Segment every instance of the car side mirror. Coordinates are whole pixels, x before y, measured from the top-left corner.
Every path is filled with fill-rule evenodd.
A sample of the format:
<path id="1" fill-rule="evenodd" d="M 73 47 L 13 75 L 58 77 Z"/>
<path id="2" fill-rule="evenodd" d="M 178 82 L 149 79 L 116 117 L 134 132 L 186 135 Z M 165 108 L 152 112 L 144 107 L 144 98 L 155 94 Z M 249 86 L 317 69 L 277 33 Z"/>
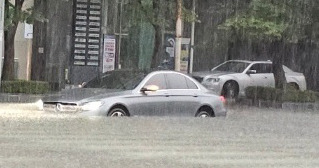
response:
<path id="1" fill-rule="evenodd" d="M 78 86 L 81 88 L 83 88 L 87 83 L 88 82 L 84 82 Z"/>
<path id="2" fill-rule="evenodd" d="M 255 70 L 247 70 L 247 72 L 245 72 L 249 75 L 252 74 L 256 74 L 258 72 Z"/>
<path id="3" fill-rule="evenodd" d="M 141 92 L 145 93 L 146 92 L 154 92 L 160 89 L 159 88 L 157 85 L 148 85 L 144 86 L 142 89 L 141 87 Z"/>

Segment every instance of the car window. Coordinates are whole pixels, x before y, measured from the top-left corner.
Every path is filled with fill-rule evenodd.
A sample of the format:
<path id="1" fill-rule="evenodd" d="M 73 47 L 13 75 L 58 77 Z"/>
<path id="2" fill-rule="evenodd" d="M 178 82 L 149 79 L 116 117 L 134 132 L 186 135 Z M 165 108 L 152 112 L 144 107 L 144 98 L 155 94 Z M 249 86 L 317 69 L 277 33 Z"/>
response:
<path id="1" fill-rule="evenodd" d="M 249 63 L 244 62 L 230 61 L 228 62 L 226 62 L 218 66 L 211 71 L 215 71 L 230 72 L 240 73 L 242 72 L 248 67 Z"/>
<path id="2" fill-rule="evenodd" d="M 167 74 L 167 78 L 169 87 L 169 89 L 187 89 L 189 88 L 185 77 L 184 76 L 179 74 L 175 74 L 171 73 L 172 74 Z"/>
<path id="3" fill-rule="evenodd" d="M 88 82 L 87 83 L 84 87 L 85 88 L 97 88 L 116 89 L 121 89 L 130 90 L 135 88 L 145 76 L 146 72 L 137 71 L 133 71 L 124 70 L 120 71 L 112 71 L 102 74 L 102 75 L 95 78 Z"/>
<path id="4" fill-rule="evenodd" d="M 251 70 L 256 70 L 256 73 L 272 73 L 272 65 L 270 64 L 261 64 L 257 63 L 257 64 L 252 65 L 250 69 Z"/>
<path id="5" fill-rule="evenodd" d="M 189 79 L 185 77 L 187 83 L 188 89 L 198 89 L 197 85 L 192 81 Z"/>
<path id="6" fill-rule="evenodd" d="M 264 64 L 265 66 L 265 73 L 272 73 L 273 72 L 272 69 L 272 64 Z"/>
<path id="7" fill-rule="evenodd" d="M 159 89 L 166 89 L 167 87 L 164 74 L 156 74 L 150 78 L 146 83 L 145 86 L 148 85 L 155 85 L 159 87 Z"/>

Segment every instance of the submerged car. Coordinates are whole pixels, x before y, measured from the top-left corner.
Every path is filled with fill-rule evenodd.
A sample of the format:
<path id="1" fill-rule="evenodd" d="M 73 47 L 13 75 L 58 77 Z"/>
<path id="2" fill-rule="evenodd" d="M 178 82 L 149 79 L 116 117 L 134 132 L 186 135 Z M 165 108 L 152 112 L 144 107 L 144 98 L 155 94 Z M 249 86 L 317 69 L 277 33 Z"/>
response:
<path id="1" fill-rule="evenodd" d="M 206 117 L 225 116 L 226 114 L 223 97 L 218 96 L 207 89 L 197 81 L 187 75 L 177 72 L 164 70 L 162 71 L 156 71 L 149 73 L 138 71 L 112 71 L 102 75 L 84 84 L 82 88 L 69 89 L 56 94 L 53 94 L 43 98 L 43 109 L 46 111 L 53 111 L 59 113 L 76 113 L 84 115 L 89 115 L 110 116 L 114 117 L 119 116 L 141 116 L 145 115 L 152 116 L 164 116 L 168 115 L 177 116 L 185 116 Z"/>
<path id="2" fill-rule="evenodd" d="M 225 96 L 227 98 L 234 98 L 241 97 L 245 96 L 245 89 L 250 86 L 254 86 L 275 87 L 275 82 L 274 75 L 272 71 L 272 61 L 255 61 L 235 60 L 231 60 L 223 63 L 217 66 L 208 72 L 196 72 L 191 75 L 200 82 L 206 87 L 216 93 L 216 94 Z M 301 73 L 295 72 L 283 65 L 283 70 L 284 70 L 287 83 L 296 89 L 301 90 L 306 90 L 306 83 L 305 76 Z"/>

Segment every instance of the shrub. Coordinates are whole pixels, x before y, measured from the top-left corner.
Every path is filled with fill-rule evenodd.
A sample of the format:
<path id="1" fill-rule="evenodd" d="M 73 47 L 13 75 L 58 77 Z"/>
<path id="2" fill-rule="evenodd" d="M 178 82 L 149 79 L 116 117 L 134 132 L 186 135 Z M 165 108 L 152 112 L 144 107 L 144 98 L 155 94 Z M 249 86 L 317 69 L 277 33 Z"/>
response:
<path id="1" fill-rule="evenodd" d="M 37 81 L 36 81 L 17 80 L 13 81 L 2 81 L 1 84 L 1 92 L 6 93 L 18 93 L 35 94 L 43 94 L 48 92 L 49 90 L 49 85 L 47 82 Z"/>
<path id="2" fill-rule="evenodd" d="M 301 91 L 290 88 L 287 88 L 284 92 L 284 90 L 268 87 L 259 87 L 253 86 L 255 87 L 247 87 L 245 91 L 246 96 L 248 99 L 257 100 L 267 100 L 281 102 L 315 102 L 317 98 L 316 94 L 318 94 L 318 93 L 311 91 Z"/>

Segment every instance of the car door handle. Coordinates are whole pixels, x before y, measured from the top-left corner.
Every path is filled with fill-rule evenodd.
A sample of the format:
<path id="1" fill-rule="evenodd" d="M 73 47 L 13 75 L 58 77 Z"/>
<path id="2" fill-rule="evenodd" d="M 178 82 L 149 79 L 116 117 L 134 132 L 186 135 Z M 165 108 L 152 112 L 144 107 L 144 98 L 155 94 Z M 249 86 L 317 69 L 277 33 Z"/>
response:
<path id="1" fill-rule="evenodd" d="M 193 97 L 198 97 L 198 95 L 196 94 L 194 94 Z"/>
<path id="2" fill-rule="evenodd" d="M 169 94 L 168 93 L 164 93 L 165 97 L 169 97 Z"/>

